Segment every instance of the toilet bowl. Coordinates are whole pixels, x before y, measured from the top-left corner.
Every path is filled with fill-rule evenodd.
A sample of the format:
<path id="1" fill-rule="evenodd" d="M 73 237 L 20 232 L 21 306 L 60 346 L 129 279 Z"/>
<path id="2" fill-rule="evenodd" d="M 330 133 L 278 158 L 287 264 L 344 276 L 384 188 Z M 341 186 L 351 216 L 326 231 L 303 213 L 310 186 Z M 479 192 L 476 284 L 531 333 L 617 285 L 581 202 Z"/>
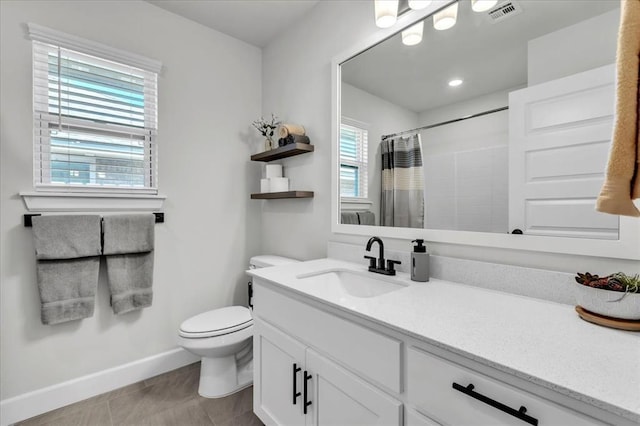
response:
<path id="1" fill-rule="evenodd" d="M 180 326 L 178 334 L 178 345 L 202 358 L 200 379 L 198 392 L 201 396 L 209 398 L 217 398 L 226 396 L 236 392 L 252 384 L 253 366 L 253 349 L 252 345 L 253 327 L 253 321 L 250 309 L 243 306 L 230 306 L 205 312 L 185 320 Z M 256 256 L 251 258 L 250 269 L 273 266 L 296 262 L 296 260 L 275 256 Z"/>
<path id="2" fill-rule="evenodd" d="M 231 306 L 202 313 L 183 322 L 180 327 L 179 332 L 178 343 L 185 349 L 201 357 L 201 373 L 198 393 L 202 396 L 209 398 L 223 397 L 242 389 L 252 383 L 252 348 L 253 320 L 249 309 L 241 306 Z"/>

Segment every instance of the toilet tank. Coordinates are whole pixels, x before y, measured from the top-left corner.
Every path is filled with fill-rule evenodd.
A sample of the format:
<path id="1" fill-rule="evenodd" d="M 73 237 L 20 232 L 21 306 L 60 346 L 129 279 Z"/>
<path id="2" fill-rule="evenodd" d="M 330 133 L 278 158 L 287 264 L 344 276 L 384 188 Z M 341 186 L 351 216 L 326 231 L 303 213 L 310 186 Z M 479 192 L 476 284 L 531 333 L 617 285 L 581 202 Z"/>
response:
<path id="1" fill-rule="evenodd" d="M 293 263 L 297 263 L 300 261 L 293 259 L 279 256 L 271 255 L 259 255 L 251 258 L 249 264 L 249 269 L 254 269 L 267 267 L 274 266 L 278 266 Z"/>
<path id="2" fill-rule="evenodd" d="M 249 269 L 255 269 L 288 264 L 293 263 L 297 263 L 301 261 L 293 259 L 279 256 L 271 255 L 260 255 L 258 256 L 251 257 L 249 264 Z M 253 308 L 252 300 L 253 294 L 252 281 L 248 281 L 248 307 Z"/>

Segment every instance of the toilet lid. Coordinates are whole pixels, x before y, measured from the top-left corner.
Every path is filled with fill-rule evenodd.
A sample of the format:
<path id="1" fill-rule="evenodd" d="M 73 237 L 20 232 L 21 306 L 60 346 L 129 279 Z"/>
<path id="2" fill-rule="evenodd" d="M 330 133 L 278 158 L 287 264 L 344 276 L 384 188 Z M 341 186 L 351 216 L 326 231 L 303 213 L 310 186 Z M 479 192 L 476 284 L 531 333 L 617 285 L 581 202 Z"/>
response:
<path id="1" fill-rule="evenodd" d="M 232 306 L 213 310 L 200 314 L 186 320 L 181 324 L 179 334 L 183 337 L 200 338 L 209 337 L 231 333 L 249 327 L 254 323 L 249 309 L 241 306 Z"/>

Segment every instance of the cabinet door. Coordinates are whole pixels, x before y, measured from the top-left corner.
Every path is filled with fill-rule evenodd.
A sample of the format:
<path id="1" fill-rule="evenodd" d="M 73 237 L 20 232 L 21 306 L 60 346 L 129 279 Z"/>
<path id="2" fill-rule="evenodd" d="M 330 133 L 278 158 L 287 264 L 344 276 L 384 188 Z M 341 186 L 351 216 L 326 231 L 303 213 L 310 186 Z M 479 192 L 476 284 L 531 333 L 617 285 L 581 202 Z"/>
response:
<path id="1" fill-rule="evenodd" d="M 296 404 L 294 406 L 294 384 L 297 391 L 301 392 L 304 368 L 305 346 L 271 326 L 256 318 L 255 322 L 254 343 L 254 411 L 266 425 L 304 425 L 305 419 L 302 413 L 302 394 L 295 399 Z M 300 369 L 294 373 L 294 365 Z"/>
<path id="2" fill-rule="evenodd" d="M 401 425 L 402 419 L 402 404 L 356 376 L 310 349 L 306 351 L 306 369 L 311 376 L 308 385 L 307 401 L 311 401 L 308 411 L 306 424 L 316 426 L 351 426 L 364 425 L 368 426 L 379 425 Z"/>
<path id="3" fill-rule="evenodd" d="M 440 424 L 416 411 L 411 409 L 405 409 L 405 417 L 404 426 L 441 426 Z"/>

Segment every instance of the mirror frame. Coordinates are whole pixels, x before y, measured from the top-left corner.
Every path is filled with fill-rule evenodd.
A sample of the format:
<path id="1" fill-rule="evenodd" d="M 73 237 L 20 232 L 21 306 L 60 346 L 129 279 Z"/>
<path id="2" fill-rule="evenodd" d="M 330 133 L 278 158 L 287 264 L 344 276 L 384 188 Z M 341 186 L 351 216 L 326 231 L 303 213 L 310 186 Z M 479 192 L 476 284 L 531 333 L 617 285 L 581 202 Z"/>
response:
<path id="1" fill-rule="evenodd" d="M 579 238 L 520 235 L 480 232 L 387 227 L 360 225 L 348 225 L 339 223 L 340 211 L 338 155 L 339 157 L 339 125 L 341 117 L 341 64 L 393 36 L 414 23 L 424 19 L 448 4 L 452 0 L 435 0 L 431 5 L 421 11 L 409 11 L 400 16 L 396 24 L 389 28 L 378 30 L 369 37 L 333 58 L 331 65 L 332 78 L 331 139 L 332 176 L 331 181 L 331 233 L 365 236 L 377 235 L 383 237 L 412 240 L 418 238 L 422 238 L 429 242 L 443 243 L 556 253 L 624 259 L 640 260 L 640 219 L 631 217 L 619 216 L 619 240 L 606 240 Z"/>

